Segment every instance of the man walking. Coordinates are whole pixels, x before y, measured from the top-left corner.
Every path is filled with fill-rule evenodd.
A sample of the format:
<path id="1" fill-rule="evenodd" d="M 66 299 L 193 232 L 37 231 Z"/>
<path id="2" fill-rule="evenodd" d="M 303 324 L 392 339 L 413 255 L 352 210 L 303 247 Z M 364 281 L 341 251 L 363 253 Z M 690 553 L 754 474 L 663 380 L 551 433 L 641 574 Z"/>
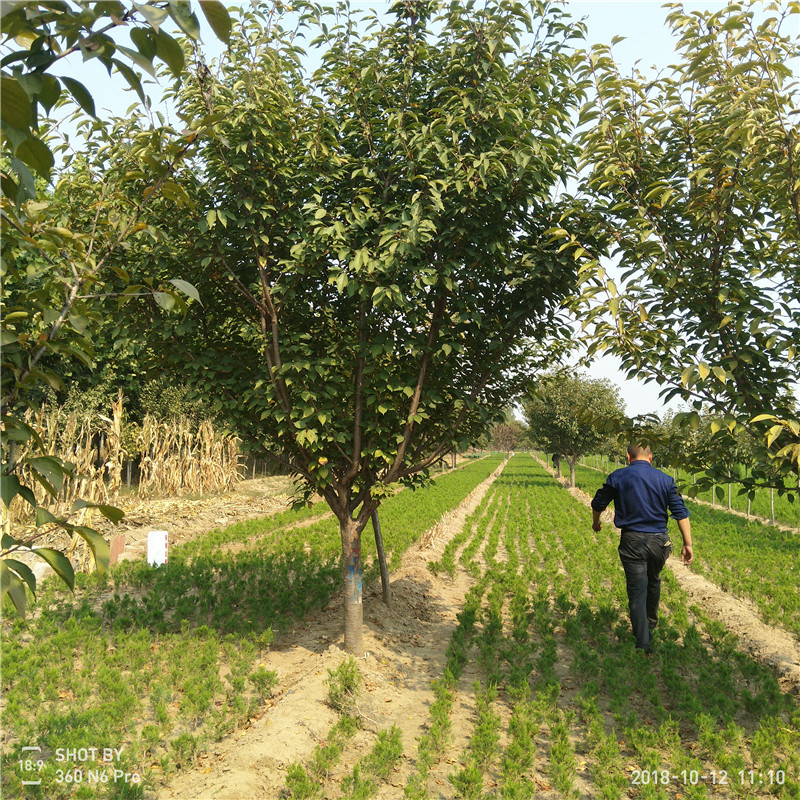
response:
<path id="1" fill-rule="evenodd" d="M 676 520 L 683 539 L 682 560 L 687 565 L 693 561 L 693 555 L 689 514 L 672 478 L 652 466 L 653 455 L 649 446 L 631 445 L 628 449 L 629 465 L 610 474 L 591 502 L 593 512 L 593 529 L 599 532 L 601 528 L 600 514 L 613 500 L 615 509 L 614 524 L 621 529 L 619 553 L 625 573 L 631 623 L 637 647 L 649 655 L 651 651 L 651 632 L 657 625 L 661 586 L 660 573 L 672 549 L 667 529 L 668 512 Z"/>

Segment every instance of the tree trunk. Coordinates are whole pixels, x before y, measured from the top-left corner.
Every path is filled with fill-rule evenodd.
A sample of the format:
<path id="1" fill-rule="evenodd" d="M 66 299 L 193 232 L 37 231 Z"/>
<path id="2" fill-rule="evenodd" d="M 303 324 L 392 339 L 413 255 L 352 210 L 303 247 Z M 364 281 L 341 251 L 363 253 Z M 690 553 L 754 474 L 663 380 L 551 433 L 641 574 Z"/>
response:
<path id="1" fill-rule="evenodd" d="M 748 491 L 747 500 L 747 518 L 750 519 L 751 509 L 751 501 L 750 496 Z M 749 478 L 749 468 L 746 464 L 745 469 L 745 479 Z"/>
<path id="2" fill-rule="evenodd" d="M 575 481 L 575 469 L 577 458 L 569 460 L 570 473 L 569 486 L 572 488 L 574 488 L 576 484 Z"/>
<path id="3" fill-rule="evenodd" d="M 775 525 L 775 519 L 774 496 L 774 489 L 772 486 L 770 489 L 770 512 L 771 524 Z"/>
<path id="4" fill-rule="evenodd" d="M 379 560 L 382 588 L 382 600 L 387 606 L 391 604 L 391 592 L 388 569 L 386 559 L 379 518 L 377 508 L 371 516 L 375 537 L 377 555 Z"/>
<path id="5" fill-rule="evenodd" d="M 344 586 L 344 603 L 345 621 L 344 628 L 345 650 L 358 657 L 363 656 L 362 645 L 363 607 L 362 598 L 361 532 L 355 519 L 345 518 L 340 524 L 340 531 L 342 543 L 342 563 Z"/>

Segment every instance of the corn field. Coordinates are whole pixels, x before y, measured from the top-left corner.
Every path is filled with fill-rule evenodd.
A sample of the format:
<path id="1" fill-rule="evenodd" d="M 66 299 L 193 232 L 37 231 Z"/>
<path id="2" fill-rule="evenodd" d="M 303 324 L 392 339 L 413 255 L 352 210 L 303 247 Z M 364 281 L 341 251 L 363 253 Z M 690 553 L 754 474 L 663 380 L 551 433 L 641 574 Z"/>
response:
<path id="1" fill-rule="evenodd" d="M 231 489 L 239 480 L 237 440 L 233 437 L 219 435 L 208 420 L 199 424 L 184 418 L 168 422 L 161 422 L 148 415 L 143 421 L 140 434 L 140 448 L 142 455 L 140 467 L 139 494 L 144 497 L 167 494 L 171 495 Z"/>
<path id="2" fill-rule="evenodd" d="M 123 481 L 123 466 L 138 453 L 140 457 L 139 495 L 143 497 L 197 493 L 231 489 L 240 479 L 238 464 L 238 446 L 236 438 L 219 434 L 208 420 L 200 423 L 183 418 L 165 422 L 146 415 L 134 436 L 124 435 L 124 400 L 121 392 L 111 405 L 108 415 L 101 413 L 87 415 L 50 406 L 27 414 L 26 421 L 42 440 L 45 454 L 57 456 L 75 466 L 75 477 L 66 477 L 56 499 L 22 467 L 21 480 L 34 491 L 37 502 L 56 515 L 68 512 L 77 498 L 93 503 L 113 504 L 119 496 Z M 30 506 L 17 496 L 8 511 L 9 522 L 27 522 Z"/>

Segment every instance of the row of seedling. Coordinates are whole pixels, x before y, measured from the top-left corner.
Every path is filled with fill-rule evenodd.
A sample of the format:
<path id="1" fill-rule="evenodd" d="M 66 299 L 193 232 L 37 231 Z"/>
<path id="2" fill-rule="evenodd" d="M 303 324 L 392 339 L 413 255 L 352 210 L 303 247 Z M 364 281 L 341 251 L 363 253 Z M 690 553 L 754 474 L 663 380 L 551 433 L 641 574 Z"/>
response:
<path id="1" fill-rule="evenodd" d="M 358 760 L 350 771 L 337 781 L 333 779 L 333 773 L 340 763 L 347 748 L 361 728 L 361 719 L 357 706 L 362 678 L 354 659 L 350 658 L 341 663 L 335 670 L 328 669 L 328 703 L 340 716 L 328 733 L 323 744 L 317 746 L 305 764 L 296 761 L 288 766 L 284 795 L 292 800 L 307 800 L 340 797 L 349 800 L 369 800 L 389 778 L 403 754 L 399 728 L 395 727 L 379 731 L 369 752 Z"/>
<path id="2" fill-rule="evenodd" d="M 590 512 L 566 493 L 531 460 L 512 459 L 495 489 L 495 508 L 481 542 L 465 537 L 475 551 L 467 563 L 479 563 L 480 605 L 469 655 L 480 668 L 481 679 L 473 686 L 474 724 L 458 768 L 447 775 L 455 797 L 532 797 L 548 789 L 563 797 L 675 797 L 799 796 L 800 712 L 795 698 L 781 692 L 775 676 L 738 650 L 732 637 L 701 614 L 673 584 L 667 585 L 655 657 L 646 660 L 634 650 L 627 618 L 624 582 L 612 531 L 592 532 Z M 407 787 L 408 796 L 425 798 L 438 783 L 416 776 Z M 751 772 L 782 777 L 766 787 L 750 781 Z M 502 536 L 502 560 L 491 542 Z M 694 778 L 714 772 L 718 784 Z M 495 727 L 497 717 L 505 721 L 500 731 Z M 427 750 L 422 737 L 423 764 Z"/>
<path id="3" fill-rule="evenodd" d="M 209 745 L 241 727 L 264 706 L 279 678 L 264 667 L 263 658 L 274 639 L 329 602 L 341 584 L 339 528 L 329 519 L 302 528 L 296 525 L 322 512 L 316 508 L 232 526 L 171 549 L 169 564 L 156 570 L 139 561 L 113 565 L 105 579 L 80 575 L 76 597 L 68 594 L 52 581 L 44 581 L 34 617 L 4 621 L 2 689 L 6 700 L 3 787 L 10 796 L 59 798 L 71 796 L 76 787 L 56 780 L 55 763 L 49 758 L 39 786 L 26 786 L 16 766 L 27 746 L 40 746 L 46 754 L 60 747 L 74 749 L 106 742 L 123 747 L 125 768 L 143 776 L 138 789 L 117 784 L 83 785 L 80 792 L 90 797 L 139 792 L 164 783 L 174 771 L 194 764 Z M 431 488 L 400 492 L 382 505 L 383 536 L 396 559 L 429 520 L 452 509 L 498 466 L 501 458 L 478 460 L 443 476 Z M 365 580 L 377 571 L 368 562 Z M 72 762 L 61 765 L 66 770 L 81 766 Z M 369 534 L 365 532 L 365 551 L 369 551 Z"/>

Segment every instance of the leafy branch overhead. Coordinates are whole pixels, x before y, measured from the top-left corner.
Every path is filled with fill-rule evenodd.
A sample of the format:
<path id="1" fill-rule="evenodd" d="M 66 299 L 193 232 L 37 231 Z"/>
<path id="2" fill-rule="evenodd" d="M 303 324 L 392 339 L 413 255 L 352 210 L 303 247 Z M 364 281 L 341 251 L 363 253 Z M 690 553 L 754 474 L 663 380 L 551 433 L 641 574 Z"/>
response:
<path id="1" fill-rule="evenodd" d="M 790 67 L 800 56 L 800 39 L 797 34 L 800 5 L 795 2 L 779 5 L 729 4 L 719 10 L 688 13 L 676 5 L 667 20 L 677 41 L 678 63 L 653 78 L 621 74 L 608 47 L 599 45 L 584 54 L 580 72 L 588 99 L 580 114 L 584 196 L 595 222 L 589 238 L 600 246 L 583 248 L 585 288 L 578 308 L 593 353 L 608 351 L 618 356 L 629 376 L 659 383 L 664 399 L 680 398 L 693 405 L 686 421 L 706 408 L 760 440 L 764 459 L 790 474 L 800 465 L 800 438 L 796 433 L 798 410 L 795 394 L 800 318 L 800 130 L 797 113 L 797 80 Z M 599 260 L 603 253 L 619 266 L 620 277 L 612 279 Z"/>
<path id="2" fill-rule="evenodd" d="M 28 480 L 40 484 L 56 507 L 65 481 L 78 479 L 74 465 L 48 452 L 25 416 L 45 389 L 63 391 L 64 362 L 75 360 L 91 370 L 96 337 L 106 321 L 101 299 L 118 295 L 121 305 L 142 294 L 166 309 L 186 310 L 186 299 L 200 301 L 195 288 L 182 278 L 134 280 L 126 252 L 164 234 L 149 223 L 148 210 L 158 201 L 182 204 L 187 198 L 174 178 L 194 142 L 207 128 L 201 119 L 181 134 L 166 127 L 145 129 L 138 119 L 97 121 L 92 96 L 83 84 L 67 74 L 67 56 L 80 52 L 85 60 L 97 58 L 110 73 L 116 69 L 146 102 L 139 76 L 127 61 L 154 75 L 154 59 L 163 60 L 177 77 L 184 69 L 183 47 L 164 30 L 168 19 L 194 40 L 199 36 L 199 23 L 189 3 L 124 3 L 9 2 L 2 5 L 3 276 L 2 391 L 4 532 L 2 546 L 2 592 L 24 613 L 27 587 L 35 594 L 35 575 L 19 556 L 26 552 L 45 560 L 71 588 L 74 581 L 73 567 L 64 554 L 52 548 L 32 546 L 57 528 L 84 538 L 100 571 L 108 564 L 109 546 L 96 530 L 75 522 L 71 514 L 93 506 L 114 523 L 123 515 L 117 508 L 78 501 L 69 514 L 53 513 L 37 501 Z M 76 103 L 87 118 L 79 129 L 84 146 L 78 154 L 50 121 L 39 117 L 66 102 Z M 228 13 L 219 1 L 199 3 L 214 31 L 227 42 L 231 27 Z M 12 536 L 8 530 L 8 508 L 16 500 L 31 507 L 33 530 Z M 120 26 L 128 27 L 137 51 L 115 43 L 109 33 Z M 46 187 L 57 156 L 60 160 L 59 180 L 53 188 Z M 135 186 L 137 194 L 132 198 L 123 191 Z"/>
<path id="3" fill-rule="evenodd" d="M 109 73 L 118 72 L 143 103 L 147 102 L 139 69 L 155 77 L 155 60 L 162 61 L 176 78 L 181 78 L 185 65 L 184 50 L 179 42 L 167 32 L 168 22 L 194 41 L 200 38 L 199 21 L 188 0 L 169 2 L 98 2 L 82 0 L 76 3 L 11 1 L 2 5 L 3 56 L 2 61 L 2 129 L 3 151 L 10 156 L 10 170 L 3 169 L 3 193 L 18 202 L 36 196 L 34 174 L 48 181 L 55 162 L 50 144 L 41 136 L 40 123 L 41 110 L 48 115 L 59 103 L 70 100 L 91 117 L 96 117 L 94 98 L 85 85 L 68 73 L 67 56 L 80 53 L 84 61 L 97 59 Z M 225 5 L 217 0 L 200 0 L 199 5 L 214 33 L 227 44 L 231 34 L 231 20 Z M 117 43 L 110 34 L 122 27 L 128 29 L 134 48 Z"/>

